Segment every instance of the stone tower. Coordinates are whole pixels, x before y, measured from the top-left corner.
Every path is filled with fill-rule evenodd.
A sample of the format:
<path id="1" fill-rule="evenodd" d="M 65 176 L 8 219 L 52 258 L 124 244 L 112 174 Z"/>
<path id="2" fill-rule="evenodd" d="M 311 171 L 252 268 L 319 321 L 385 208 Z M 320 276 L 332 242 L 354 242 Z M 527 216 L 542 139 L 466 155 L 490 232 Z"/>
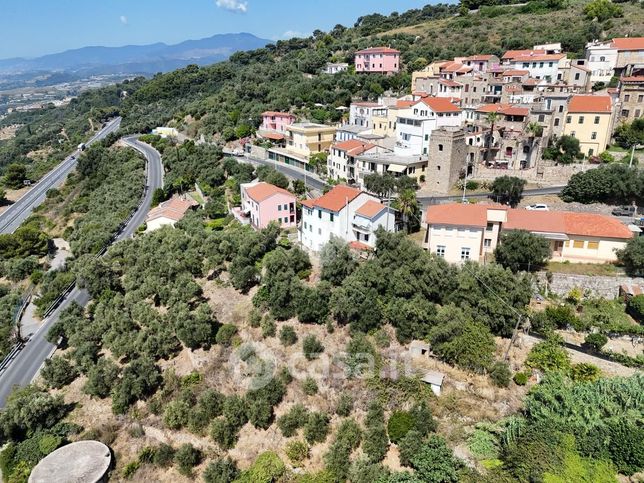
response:
<path id="1" fill-rule="evenodd" d="M 465 133 L 461 128 L 453 127 L 441 127 L 433 130 L 430 137 L 428 155 L 428 172 L 426 176 L 427 186 L 433 191 L 439 193 L 447 194 L 451 188 L 455 185 L 458 180 L 460 175 L 465 172 L 466 167 L 468 150 L 465 138 Z"/>

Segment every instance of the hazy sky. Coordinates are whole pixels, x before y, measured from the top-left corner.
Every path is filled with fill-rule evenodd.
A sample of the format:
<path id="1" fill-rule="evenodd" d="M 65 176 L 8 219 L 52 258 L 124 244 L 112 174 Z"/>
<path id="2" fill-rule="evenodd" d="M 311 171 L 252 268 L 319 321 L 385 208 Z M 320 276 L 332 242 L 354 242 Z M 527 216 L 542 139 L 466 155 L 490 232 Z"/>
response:
<path id="1" fill-rule="evenodd" d="M 185 40 L 207 37 L 217 33 L 250 32 L 260 37 L 275 40 L 309 33 L 316 29 L 327 30 L 339 23 L 349 27 L 359 16 L 376 12 L 386 14 L 396 11 L 400 12 L 435 2 L 428 0 L 101 0 L 0 0 L 0 58 L 37 56 L 90 45 L 115 46 L 158 42 L 175 43 Z"/>

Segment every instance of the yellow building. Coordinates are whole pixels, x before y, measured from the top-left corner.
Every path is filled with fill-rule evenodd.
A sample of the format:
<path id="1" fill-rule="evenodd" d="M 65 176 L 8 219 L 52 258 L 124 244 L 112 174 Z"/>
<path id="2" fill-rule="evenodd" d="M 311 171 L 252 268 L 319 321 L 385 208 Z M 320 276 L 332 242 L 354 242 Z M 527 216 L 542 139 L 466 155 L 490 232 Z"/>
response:
<path id="1" fill-rule="evenodd" d="M 585 156 L 595 156 L 606 150 L 610 141 L 613 122 L 613 111 L 611 97 L 606 95 L 573 95 L 569 102 L 564 127 L 563 134 L 576 137 L 579 141 L 581 150 Z"/>
<path id="2" fill-rule="evenodd" d="M 398 114 L 398 108 L 395 106 L 387 106 L 380 109 L 375 109 L 372 114 L 372 118 L 373 134 L 381 136 L 390 137 L 395 136 L 396 122 Z"/>
<path id="3" fill-rule="evenodd" d="M 287 150 L 293 153 L 307 158 L 312 154 L 325 151 L 329 149 L 334 140 L 336 129 L 335 127 L 314 123 L 305 122 L 291 124 L 287 129 Z"/>

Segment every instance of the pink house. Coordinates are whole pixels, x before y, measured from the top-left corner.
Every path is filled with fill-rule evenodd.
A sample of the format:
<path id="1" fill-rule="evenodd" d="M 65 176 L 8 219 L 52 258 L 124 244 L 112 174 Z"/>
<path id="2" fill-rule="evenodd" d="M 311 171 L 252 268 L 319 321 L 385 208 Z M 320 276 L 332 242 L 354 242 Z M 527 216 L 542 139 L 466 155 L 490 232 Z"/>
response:
<path id="1" fill-rule="evenodd" d="M 372 73 L 393 74 L 399 72 L 400 66 L 400 51 L 386 47 L 374 47 L 355 52 L 354 64 L 356 73 Z"/>
<path id="2" fill-rule="evenodd" d="M 266 131 L 271 131 L 281 133 L 285 133 L 288 127 L 295 122 L 296 118 L 293 114 L 274 111 L 267 111 L 262 113 L 262 124 L 259 130 Z"/>
<path id="3" fill-rule="evenodd" d="M 241 185 L 241 197 L 242 209 L 244 213 L 250 220 L 251 225 L 257 229 L 263 229 L 272 221 L 279 223 L 282 228 L 297 227 L 296 210 L 296 196 L 286 190 L 265 182 L 257 182 L 255 183 L 247 183 Z"/>

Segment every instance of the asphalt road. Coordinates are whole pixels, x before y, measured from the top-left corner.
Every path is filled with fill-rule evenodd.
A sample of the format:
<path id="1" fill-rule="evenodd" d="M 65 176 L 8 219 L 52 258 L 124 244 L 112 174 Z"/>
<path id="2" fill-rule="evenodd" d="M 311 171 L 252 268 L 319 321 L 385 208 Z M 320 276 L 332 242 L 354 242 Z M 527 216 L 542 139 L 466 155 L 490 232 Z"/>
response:
<path id="1" fill-rule="evenodd" d="M 45 200 L 46 194 L 49 189 L 61 186 L 69 173 L 76 167 L 77 161 L 77 157 L 81 152 L 77 150 L 36 183 L 32 188 L 0 215 L 0 233 L 4 234 L 13 233 L 32 212 L 38 206 Z M 109 123 L 84 144 L 89 145 L 98 140 L 102 139 L 119 128 L 121 120 L 120 116 Z"/>
<path id="2" fill-rule="evenodd" d="M 45 338 L 49 329 L 58 319 L 62 311 L 74 301 L 84 306 L 90 301 L 90 295 L 86 290 L 75 287 L 61 303 L 43 322 L 40 328 L 36 331 L 10 364 L 0 375 L 0 408 L 4 406 L 7 398 L 15 386 L 24 386 L 30 383 L 38 373 L 45 360 L 54 352 L 55 346 L 49 343 Z M 154 190 L 163 186 L 163 169 L 159 153 L 148 145 L 137 141 L 134 136 L 123 138 L 125 143 L 143 154 L 147 160 L 146 172 L 147 176 L 146 188 L 142 203 L 134 215 L 117 237 L 117 241 L 130 237 L 143 222 L 150 208 Z"/>
<path id="3" fill-rule="evenodd" d="M 269 166 L 284 174 L 291 179 L 296 179 L 304 181 L 305 177 L 307 186 L 318 191 L 322 191 L 326 186 L 325 182 L 316 177 L 313 177 L 309 174 L 305 176 L 304 170 L 280 163 L 276 163 L 271 160 L 265 160 L 235 155 L 231 155 L 241 162 L 259 164 Z M 463 195 L 439 195 L 437 196 L 417 196 L 418 201 L 425 207 L 429 205 L 449 201 L 460 201 Z M 554 186 L 550 187 L 527 189 L 523 191 L 523 197 L 539 196 L 551 194 L 559 194 L 565 186 Z M 475 198 L 480 199 L 488 198 L 490 193 L 474 193 L 470 194 L 466 193 L 466 198 L 471 199 Z"/>

